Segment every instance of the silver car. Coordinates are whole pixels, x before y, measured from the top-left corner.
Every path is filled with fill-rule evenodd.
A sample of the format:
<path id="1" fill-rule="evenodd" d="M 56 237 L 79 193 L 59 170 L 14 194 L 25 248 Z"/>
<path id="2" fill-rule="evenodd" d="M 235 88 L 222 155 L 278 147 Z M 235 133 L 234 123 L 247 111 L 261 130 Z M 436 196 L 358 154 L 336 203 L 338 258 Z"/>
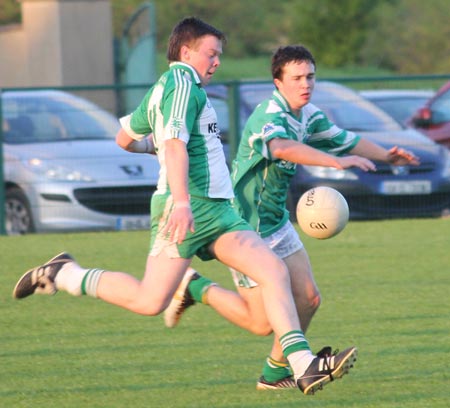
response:
<path id="1" fill-rule="evenodd" d="M 5 204 L 6 208 L 6 232 L 11 235 L 34 232 L 143 229 L 149 227 L 150 198 L 156 187 L 159 169 L 157 158 L 151 155 L 128 153 L 116 145 L 115 138 L 119 125 L 117 118 L 98 106 L 84 99 L 62 91 L 32 91 L 2 92 L 2 100 Z"/>

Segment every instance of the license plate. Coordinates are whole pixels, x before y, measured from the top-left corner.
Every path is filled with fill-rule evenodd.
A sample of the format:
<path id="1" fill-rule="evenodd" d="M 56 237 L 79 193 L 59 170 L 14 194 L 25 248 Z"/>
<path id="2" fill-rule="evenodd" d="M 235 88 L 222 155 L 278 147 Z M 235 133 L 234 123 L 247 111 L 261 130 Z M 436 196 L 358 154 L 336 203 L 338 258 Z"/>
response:
<path id="1" fill-rule="evenodd" d="M 144 217 L 121 217 L 116 220 L 116 230 L 142 230 L 150 228 L 150 219 L 149 215 Z"/>
<path id="2" fill-rule="evenodd" d="M 431 194 L 431 182 L 427 180 L 421 181 L 387 181 L 383 182 L 382 187 L 382 193 L 389 195 L 401 195 L 424 194 Z"/>

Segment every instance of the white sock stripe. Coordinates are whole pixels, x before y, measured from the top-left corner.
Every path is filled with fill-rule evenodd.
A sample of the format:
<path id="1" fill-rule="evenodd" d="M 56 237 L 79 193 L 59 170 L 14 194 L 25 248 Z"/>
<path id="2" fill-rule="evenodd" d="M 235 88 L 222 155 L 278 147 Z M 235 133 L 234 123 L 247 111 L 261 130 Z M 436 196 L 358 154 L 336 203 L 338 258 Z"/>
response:
<path id="1" fill-rule="evenodd" d="M 295 333 L 288 335 L 283 338 L 283 342 L 286 341 L 293 341 L 291 340 L 297 341 L 301 341 L 305 339 L 303 334 L 299 333 Z"/>
<path id="2" fill-rule="evenodd" d="M 88 295 L 92 296 L 91 292 L 90 291 L 90 284 L 92 276 L 93 272 L 94 274 L 95 269 L 89 269 L 87 272 L 87 274 L 85 284 L 85 291 Z"/>
<path id="3" fill-rule="evenodd" d="M 93 293 L 95 293 L 95 297 L 96 295 L 97 289 L 99 280 L 102 272 L 104 271 L 102 270 L 97 269 L 93 275 L 92 278 L 90 285 L 92 289 Z"/>
<path id="4" fill-rule="evenodd" d="M 296 334 L 292 334 L 282 339 L 281 344 L 283 349 L 292 345 L 293 344 L 300 342 L 307 342 L 303 334 L 299 333 L 294 333 Z"/>
<path id="5" fill-rule="evenodd" d="M 98 283 L 102 273 L 105 271 L 101 269 L 89 269 L 85 287 L 86 294 L 93 297 L 97 297 L 97 289 Z"/>
<path id="6" fill-rule="evenodd" d="M 282 346 L 284 348 L 286 348 L 300 341 L 301 340 L 296 339 L 292 339 L 289 341 L 283 341 Z"/>

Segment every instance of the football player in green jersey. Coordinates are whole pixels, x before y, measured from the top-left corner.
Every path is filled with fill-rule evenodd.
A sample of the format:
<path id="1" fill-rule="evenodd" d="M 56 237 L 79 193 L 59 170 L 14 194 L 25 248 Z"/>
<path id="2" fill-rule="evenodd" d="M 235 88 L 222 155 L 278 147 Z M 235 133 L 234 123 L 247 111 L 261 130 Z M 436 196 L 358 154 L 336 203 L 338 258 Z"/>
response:
<path id="1" fill-rule="evenodd" d="M 283 260 L 289 271 L 293 293 L 303 332 L 307 330 L 313 316 L 320 304 L 320 294 L 314 279 L 308 254 L 289 219 L 286 203 L 289 185 L 297 164 L 327 166 L 339 169 L 357 167 L 365 171 L 377 170 L 372 160 L 388 162 L 392 164 L 418 164 L 418 159 L 409 152 L 397 147 L 387 150 L 351 132 L 337 128 L 310 100 L 314 89 L 316 64 L 309 50 L 302 46 L 288 46 L 278 48 L 272 59 L 272 75 L 276 89 L 271 97 L 259 104 L 246 123 L 236 158 L 233 163 L 232 177 L 235 196 L 234 205 L 240 213 L 256 230 L 278 256 Z M 166 312 L 166 325 L 172 327 L 176 325 L 185 309 L 196 301 L 208 304 L 232 322 L 257 334 L 269 334 L 271 330 L 257 283 L 236 268 L 231 271 L 240 297 L 218 286 L 207 285 L 203 289 L 196 279 L 197 275 L 188 273 L 179 291 Z M 295 387 L 295 382 L 291 376 L 288 362 L 284 355 L 276 335 L 273 347 L 264 365 L 262 375 L 257 383 L 257 389 L 274 389 Z M 328 347 L 317 354 L 330 354 L 332 350 Z"/>

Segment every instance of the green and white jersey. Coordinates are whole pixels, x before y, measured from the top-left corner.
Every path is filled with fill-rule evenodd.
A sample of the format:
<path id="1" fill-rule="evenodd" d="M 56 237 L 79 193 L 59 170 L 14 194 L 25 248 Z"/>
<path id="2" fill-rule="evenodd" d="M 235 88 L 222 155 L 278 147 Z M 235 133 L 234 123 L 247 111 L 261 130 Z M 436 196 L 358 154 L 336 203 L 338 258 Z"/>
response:
<path id="1" fill-rule="evenodd" d="M 291 111 L 286 101 L 276 89 L 271 98 L 258 105 L 246 123 L 239 146 L 237 156 L 233 163 L 232 178 L 235 195 L 235 206 L 243 217 L 251 224 L 262 237 L 267 237 L 281 228 L 289 218 L 289 214 L 286 208 L 286 202 L 290 181 L 296 170 L 296 164 L 288 161 L 272 158 L 267 143 L 274 138 L 281 138 L 299 141 L 318 149 L 336 155 L 345 154 L 359 142 L 359 136 L 351 132 L 343 130 L 334 125 L 319 108 L 310 103 L 304 106 L 301 110 L 300 117 L 296 117 Z"/>
<path id="2" fill-rule="evenodd" d="M 142 140 L 148 133 L 153 133 L 153 139 L 160 166 L 159 179 L 156 194 L 164 194 L 170 190 L 167 181 L 167 166 L 177 166 L 176 162 L 165 161 L 164 140 L 178 138 L 186 143 L 189 159 L 189 192 L 191 196 L 228 199 L 233 197 L 231 182 L 217 123 L 217 114 L 208 99 L 205 90 L 201 87 L 199 77 L 192 67 L 183 63 L 177 62 L 171 64 L 169 71 L 163 74 L 157 82 L 148 92 L 136 110 L 131 114 L 120 119 L 121 125 L 128 134 L 136 140 Z"/>

